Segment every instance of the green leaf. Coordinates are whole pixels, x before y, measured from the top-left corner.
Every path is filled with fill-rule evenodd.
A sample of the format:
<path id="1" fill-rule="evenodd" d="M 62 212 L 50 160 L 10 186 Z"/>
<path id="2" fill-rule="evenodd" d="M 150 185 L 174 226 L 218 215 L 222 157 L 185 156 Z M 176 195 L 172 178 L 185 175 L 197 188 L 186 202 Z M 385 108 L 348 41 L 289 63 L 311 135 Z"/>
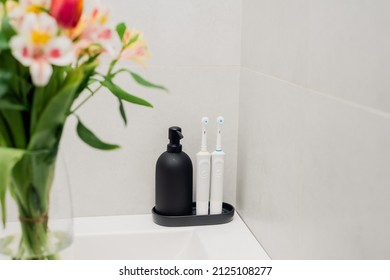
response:
<path id="1" fill-rule="evenodd" d="M 126 30 L 126 27 L 125 23 L 122 22 L 120 23 L 116 26 L 116 30 L 121 40 L 123 40 L 124 35 Z"/>
<path id="2" fill-rule="evenodd" d="M 7 146 L 7 142 L 1 132 L 0 130 L 0 147 L 5 146 Z"/>
<path id="3" fill-rule="evenodd" d="M 79 136 L 85 143 L 94 148 L 102 150 L 112 150 L 120 148 L 120 146 L 113 144 L 109 144 L 105 143 L 98 138 L 92 131 L 85 127 L 85 125 L 78 118 L 77 132 Z"/>
<path id="4" fill-rule="evenodd" d="M 130 72 L 134 80 L 139 84 L 143 86 L 148 87 L 160 89 L 165 91 L 168 92 L 168 90 L 163 86 L 155 84 L 146 80 L 139 75 L 133 72 Z"/>
<path id="5" fill-rule="evenodd" d="M 93 75 L 95 74 L 96 68 L 99 64 L 97 60 L 91 60 L 91 61 L 84 63 L 82 67 L 83 67 L 84 71 L 83 79 L 79 86 L 77 90 L 77 93 L 75 98 L 77 98 L 86 87 L 90 84 L 90 80 Z"/>
<path id="6" fill-rule="evenodd" d="M 57 94 L 61 92 L 60 90 L 64 87 L 64 80 L 66 83 L 70 81 L 65 79 L 66 67 L 53 66 L 53 72 L 49 81 L 46 86 L 42 87 L 35 87 L 31 96 L 30 101 L 31 110 L 30 117 L 31 118 L 30 125 L 30 131 L 34 130 L 41 115 L 46 107 L 49 103 Z"/>
<path id="7" fill-rule="evenodd" d="M 160 85 L 154 84 L 146 80 L 139 75 L 133 72 L 130 72 L 130 73 L 136 82 L 141 85 L 147 87 L 155 88 L 160 89 L 166 91 L 168 91 L 165 87 Z"/>
<path id="8" fill-rule="evenodd" d="M 2 115 L 2 113 L 0 110 L 0 135 L 1 141 L 0 146 L 13 146 L 13 141 L 11 137 L 11 132 L 9 127 Z"/>
<path id="9" fill-rule="evenodd" d="M 1 109 L 17 110 L 19 111 L 28 110 L 30 107 L 29 93 L 32 88 L 32 84 L 29 81 L 29 72 L 28 68 L 22 65 L 14 58 L 9 50 L 0 52 L 0 100 L 1 98 L 0 105 Z"/>
<path id="10" fill-rule="evenodd" d="M 0 200 L 3 226 L 5 226 L 6 218 L 6 201 L 5 203 L 6 192 L 10 182 L 10 177 L 11 171 L 15 164 L 20 160 L 24 153 L 24 150 L 15 149 L 11 148 L 0 147 Z"/>
<path id="11" fill-rule="evenodd" d="M 3 98 L 5 99 L 1 99 L 0 105 L 0 109 L 3 110 L 11 110 L 22 111 L 26 110 L 26 108 L 25 106 L 18 103 L 12 100 L 10 100 Z"/>
<path id="12" fill-rule="evenodd" d="M 127 126 L 127 118 L 123 103 L 121 99 L 119 98 L 118 97 L 119 104 L 119 108 L 120 114 L 124 122 L 125 126 Z"/>
<path id="13" fill-rule="evenodd" d="M 4 110 L 0 112 L 0 113 L 7 124 L 8 124 L 10 136 L 13 140 L 12 147 L 16 148 L 23 149 L 26 147 L 26 134 L 24 126 L 23 117 L 21 113 L 15 110 Z"/>
<path id="14" fill-rule="evenodd" d="M 163 87 L 165 86 L 158 85 L 146 80 L 138 74 L 131 71 L 127 69 L 122 69 L 115 73 L 115 75 L 120 73 L 121 72 L 125 72 L 129 73 L 136 82 L 141 85 L 147 87 L 159 89 L 168 92 L 167 88 Z"/>
<path id="15" fill-rule="evenodd" d="M 5 50 L 9 49 L 9 47 L 7 39 L 5 35 L 1 32 L 0 33 L 0 52 L 1 50 Z"/>
<path id="16" fill-rule="evenodd" d="M 128 93 L 118 86 L 114 84 L 111 80 L 103 80 L 105 81 L 101 81 L 101 84 L 108 89 L 116 96 L 122 100 L 135 104 L 149 107 L 153 107 L 154 106 L 145 100 L 138 97 L 132 95 Z"/>
<path id="17" fill-rule="evenodd" d="M 12 76 L 12 73 L 8 71 L 4 71 L 0 69 L 0 98 L 8 92 L 9 84 L 9 82 Z"/>
<path id="18" fill-rule="evenodd" d="M 57 94 L 48 102 L 41 114 L 33 130 L 31 139 L 28 148 L 30 150 L 52 149 L 59 142 L 63 126 L 70 110 L 71 105 L 72 105 L 77 92 L 77 90 L 83 78 L 83 69 L 77 68 L 68 73 L 68 74 Z"/>
<path id="19" fill-rule="evenodd" d="M 27 78 L 22 78 L 21 76 L 13 74 L 12 77 L 9 87 L 9 94 L 11 94 L 18 97 L 18 100 L 22 100 L 23 106 L 27 108 L 28 107 L 30 106 L 28 98 L 28 94 L 33 87 L 34 86 L 25 79 Z"/>
<path id="20" fill-rule="evenodd" d="M 12 26 L 9 21 L 9 19 L 6 15 L 5 17 L 3 17 L 1 26 L 3 35 L 6 39 L 10 39 L 12 36 L 16 35 L 16 32 Z"/>

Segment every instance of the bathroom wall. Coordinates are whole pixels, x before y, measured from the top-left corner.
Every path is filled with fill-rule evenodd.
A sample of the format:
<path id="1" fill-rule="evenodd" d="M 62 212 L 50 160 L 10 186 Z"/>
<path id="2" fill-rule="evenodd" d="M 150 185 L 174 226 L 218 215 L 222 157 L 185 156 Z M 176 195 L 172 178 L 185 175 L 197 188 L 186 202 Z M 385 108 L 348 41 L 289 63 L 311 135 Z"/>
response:
<path id="1" fill-rule="evenodd" d="M 334 0 L 243 0 L 242 41 L 242 63 L 240 93 L 237 203 L 239 212 L 270 256 L 275 259 L 390 259 L 390 171 L 390 18 L 388 14 L 390 2 L 385 0 L 370 1 Z"/>
<path id="2" fill-rule="evenodd" d="M 119 76 L 117 82 L 126 90 L 149 101 L 154 105 L 154 109 L 125 104 L 129 122 L 125 128 L 119 114 L 117 100 L 110 94 L 103 90 L 80 110 L 79 114 L 84 123 L 105 141 L 120 144 L 122 148 L 117 151 L 103 152 L 92 149 L 79 140 L 75 131 L 75 118 L 68 121 L 61 148 L 67 164 L 73 192 L 74 216 L 119 215 L 149 213 L 154 205 L 154 181 L 155 163 L 159 155 L 166 150 L 168 127 L 175 125 L 182 126 L 184 135 L 183 144 L 184 150 L 193 158 L 200 148 L 200 121 L 202 116 L 209 116 L 212 121 L 210 128 L 210 148 L 215 145 L 216 128 L 214 121 L 219 114 L 225 115 L 224 148 L 228 153 L 225 201 L 235 202 L 238 119 L 238 104 L 240 63 L 241 3 L 235 0 L 167 0 L 163 1 L 149 0 L 106 0 L 112 12 L 113 20 L 126 22 L 128 26 L 143 30 L 152 54 L 152 58 L 146 70 L 129 62 L 126 66 L 137 71 L 147 79 L 165 86 L 169 89 L 169 93 L 156 90 L 145 89 L 137 85 L 126 75 Z"/>
<path id="3" fill-rule="evenodd" d="M 390 19 L 387 15 L 390 8 L 390 2 L 383 0 L 371 1 L 365 0 L 173 0 L 106 0 L 116 21 L 125 21 L 127 25 L 144 31 L 153 56 L 146 70 L 129 62 L 122 65 L 137 71 L 151 81 L 165 85 L 170 93 L 142 88 L 124 74 L 116 80 L 122 87 L 154 104 L 154 109 L 125 104 L 129 122 L 125 128 L 118 113 L 116 99 L 103 90 L 78 112 L 83 122 L 105 141 L 120 144 L 122 148 L 118 151 L 104 152 L 92 149 L 79 140 L 75 131 L 76 119 L 69 119 L 60 150 L 67 164 L 73 194 L 74 216 L 99 216 L 149 213 L 154 204 L 154 169 L 157 158 L 166 148 L 168 126 L 177 125 L 183 127 L 185 151 L 193 158 L 200 147 L 200 117 L 208 115 L 212 121 L 219 115 L 225 115 L 223 148 L 227 153 L 224 201 L 235 204 L 239 213 L 270 256 L 275 259 L 390 259 L 390 203 L 390 94 Z M 213 123 L 210 127 L 210 147 L 215 144 L 215 127 Z"/>

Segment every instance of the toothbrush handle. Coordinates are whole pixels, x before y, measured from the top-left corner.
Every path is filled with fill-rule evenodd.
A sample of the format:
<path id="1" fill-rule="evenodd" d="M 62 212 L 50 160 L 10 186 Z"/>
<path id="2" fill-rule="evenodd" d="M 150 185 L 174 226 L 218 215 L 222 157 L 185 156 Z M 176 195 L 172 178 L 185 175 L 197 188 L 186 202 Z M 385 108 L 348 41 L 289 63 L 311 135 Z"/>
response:
<path id="1" fill-rule="evenodd" d="M 196 215 L 208 215 L 209 209 L 209 200 L 210 184 L 211 154 L 208 152 L 199 152 L 197 155 L 197 175 L 196 198 Z"/>
<path id="2" fill-rule="evenodd" d="M 223 190 L 224 168 L 225 153 L 222 151 L 214 151 L 212 154 L 212 173 L 211 182 L 210 205 L 210 214 L 222 214 Z"/>

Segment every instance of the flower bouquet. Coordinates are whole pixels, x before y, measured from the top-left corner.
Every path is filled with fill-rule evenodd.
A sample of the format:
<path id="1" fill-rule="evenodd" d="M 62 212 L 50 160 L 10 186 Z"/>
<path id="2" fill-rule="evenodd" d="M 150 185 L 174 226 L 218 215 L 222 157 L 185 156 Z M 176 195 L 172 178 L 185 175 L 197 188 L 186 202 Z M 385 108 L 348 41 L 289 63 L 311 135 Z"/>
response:
<path id="1" fill-rule="evenodd" d="M 114 78 L 118 73 L 125 72 L 136 82 L 143 86 L 165 90 L 165 88 L 147 81 L 134 72 L 124 68 L 117 69 L 118 61 L 127 59 L 144 65 L 150 56 L 146 44 L 140 31 L 128 29 L 123 22 L 113 27 L 109 20 L 109 13 L 104 7 L 96 6 L 90 11 L 84 11 L 82 0 L 0 0 L 0 199 L 2 224 L 6 225 L 6 195 L 8 191 L 18 207 L 21 235 L 17 252 L 12 257 L 16 259 L 51 259 L 56 257 L 49 249 L 48 224 L 50 215 L 49 206 L 49 197 L 53 180 L 58 148 L 66 119 L 70 116 L 78 118 L 77 133 L 84 142 L 95 148 L 105 150 L 116 149 L 120 146 L 103 142 L 89 129 L 85 126 L 76 114 L 77 110 L 103 87 L 107 89 L 118 102 L 119 113 L 126 125 L 127 120 L 123 102 L 152 107 L 150 103 L 129 93 L 115 83 Z M 102 55 L 111 58 L 107 72 L 101 73 L 98 68 Z"/>

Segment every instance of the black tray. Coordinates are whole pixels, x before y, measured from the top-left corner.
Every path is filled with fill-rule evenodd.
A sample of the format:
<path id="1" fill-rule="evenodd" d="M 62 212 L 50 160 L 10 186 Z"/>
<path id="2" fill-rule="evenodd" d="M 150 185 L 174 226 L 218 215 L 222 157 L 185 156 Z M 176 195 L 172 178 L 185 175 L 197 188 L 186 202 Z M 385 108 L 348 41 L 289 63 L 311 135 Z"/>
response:
<path id="1" fill-rule="evenodd" d="M 235 210 L 233 206 L 227 203 L 223 203 L 222 210 L 222 214 L 212 215 L 196 215 L 196 205 L 197 204 L 193 203 L 193 214 L 184 216 L 168 216 L 162 215 L 156 212 L 155 207 L 152 210 L 153 221 L 157 224 L 163 226 L 171 227 L 188 226 L 194 226 L 209 225 L 222 224 L 227 223 L 233 220 Z"/>

